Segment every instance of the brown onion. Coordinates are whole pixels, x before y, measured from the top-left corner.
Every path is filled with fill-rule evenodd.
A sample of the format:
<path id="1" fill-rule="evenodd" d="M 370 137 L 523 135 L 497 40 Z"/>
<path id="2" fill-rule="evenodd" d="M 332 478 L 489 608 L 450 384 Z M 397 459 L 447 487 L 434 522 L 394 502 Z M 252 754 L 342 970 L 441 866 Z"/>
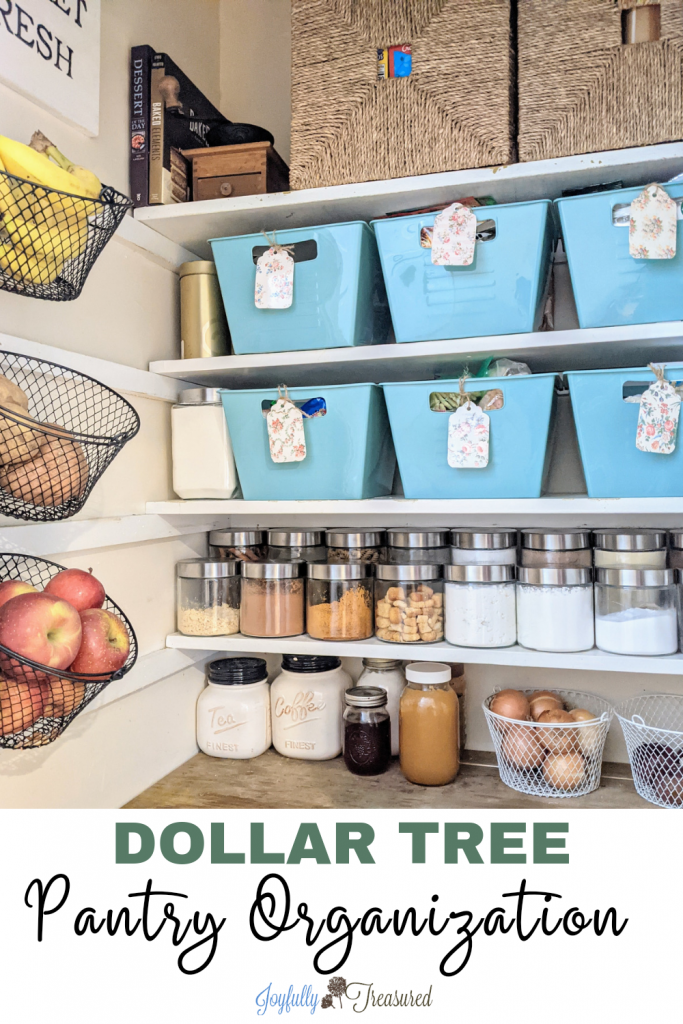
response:
<path id="1" fill-rule="evenodd" d="M 592 753 L 597 752 L 597 747 L 600 741 L 601 735 L 601 726 L 597 724 L 593 726 L 582 726 L 576 730 L 577 737 L 582 750 L 586 753 Z M 597 722 L 597 716 L 585 709 L 572 709 L 569 713 L 573 720 L 580 723 L 585 722 Z"/>
<path id="2" fill-rule="evenodd" d="M 503 740 L 502 753 L 505 759 L 514 766 L 521 769 L 531 769 L 540 767 L 545 759 L 545 750 L 535 734 L 538 731 L 528 727 L 511 727 Z"/>
<path id="3" fill-rule="evenodd" d="M 495 695 L 490 704 L 490 710 L 494 713 L 506 718 L 522 721 L 528 721 L 530 712 L 528 700 L 522 692 L 514 689 L 507 689 L 501 691 Z"/>
<path id="4" fill-rule="evenodd" d="M 540 690 L 532 693 L 529 698 L 530 705 L 539 698 L 550 698 L 561 707 L 563 707 L 563 701 L 557 694 L 547 690 Z"/>
<path id="5" fill-rule="evenodd" d="M 568 753 L 562 754 L 558 753 L 550 755 L 544 763 L 543 770 L 546 781 L 555 788 L 566 791 L 570 791 L 578 787 L 585 778 L 585 769 L 583 759 L 579 753 Z"/>
<path id="6" fill-rule="evenodd" d="M 545 695 L 541 697 L 535 697 L 530 699 L 530 707 L 532 718 L 537 722 L 545 711 L 562 711 L 562 705 L 557 699 L 549 695 Z"/>
<path id="7" fill-rule="evenodd" d="M 558 754 L 569 753 L 576 750 L 578 745 L 578 730 L 565 728 L 551 729 L 545 729 L 538 730 L 538 739 L 550 752 Z M 544 724 L 553 723 L 560 725 L 571 724 L 575 722 L 569 713 L 560 709 L 545 711 L 540 715 L 539 722 Z"/>

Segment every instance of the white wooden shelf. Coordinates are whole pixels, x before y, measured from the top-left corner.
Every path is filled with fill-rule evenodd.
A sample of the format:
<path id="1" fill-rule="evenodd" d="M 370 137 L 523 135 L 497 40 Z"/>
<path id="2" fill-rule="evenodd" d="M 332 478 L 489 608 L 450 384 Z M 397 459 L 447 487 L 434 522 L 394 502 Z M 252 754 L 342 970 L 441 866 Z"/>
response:
<path id="1" fill-rule="evenodd" d="M 7 517 L 0 517 L 0 550 L 42 557 L 57 553 L 63 554 L 177 538 L 202 532 L 221 525 L 221 519 L 214 516 L 200 517 L 194 515 L 175 517 L 171 520 L 157 514 L 141 514 L 115 517 L 87 518 L 41 523 L 18 522 Z"/>
<path id="2" fill-rule="evenodd" d="M 520 667 L 637 673 L 683 676 L 683 654 L 661 657 L 640 657 L 611 655 L 595 649 L 584 652 L 559 654 L 533 651 L 517 646 L 499 649 L 478 649 L 457 647 L 443 642 L 431 644 L 393 644 L 374 639 L 350 642 L 316 641 L 305 635 L 289 638 L 249 638 L 240 634 L 226 637 L 188 637 L 175 632 L 167 637 L 167 646 L 175 649 L 243 653 L 263 653 L 329 655 L 341 657 L 374 658 L 399 657 L 403 660 L 438 661 L 461 661 L 467 664 L 481 664 Z"/>
<path id="3" fill-rule="evenodd" d="M 683 142 L 670 143 L 495 167 L 473 169 L 281 193 L 220 199 L 174 205 L 145 207 L 135 211 L 135 219 L 205 259 L 211 258 L 209 238 L 355 220 L 367 221 L 391 212 L 434 205 L 469 195 L 491 195 L 500 203 L 542 198 L 558 198 L 564 189 L 619 179 L 626 186 L 666 180 L 683 171 Z"/>

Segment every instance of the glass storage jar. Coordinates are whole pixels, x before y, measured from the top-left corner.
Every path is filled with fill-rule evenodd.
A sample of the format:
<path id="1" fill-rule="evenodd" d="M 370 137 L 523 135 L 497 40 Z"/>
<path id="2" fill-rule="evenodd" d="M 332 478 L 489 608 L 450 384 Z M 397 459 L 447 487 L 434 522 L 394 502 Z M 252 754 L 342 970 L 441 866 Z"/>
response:
<path id="1" fill-rule="evenodd" d="M 602 530 L 593 532 L 594 554 L 594 564 L 596 568 L 642 568 L 665 569 L 667 565 L 666 533 L 662 531 L 637 529 L 639 530 Z"/>
<path id="2" fill-rule="evenodd" d="M 446 564 L 450 563 L 449 532 L 445 530 L 431 531 L 411 531 L 400 529 L 389 529 L 386 533 L 386 562 L 392 564 L 422 564 L 427 563 Z"/>
<path id="3" fill-rule="evenodd" d="M 244 561 L 252 561 L 263 560 L 266 556 L 265 531 L 259 530 L 216 530 L 209 533 L 209 551 L 212 557 Z"/>
<path id="4" fill-rule="evenodd" d="M 244 635 L 260 637 L 282 637 L 298 635 L 304 633 L 304 563 L 262 562 L 241 562 L 241 595 L 240 612 L 241 630 Z"/>
<path id="5" fill-rule="evenodd" d="M 267 667 L 265 659 L 240 657 L 221 659 L 211 662 L 208 667 L 208 685 L 200 694 L 197 704 L 197 744 L 202 751 L 210 756 L 237 759 L 253 758 L 263 753 L 271 746 L 271 714 Z"/>
<path id="6" fill-rule="evenodd" d="M 683 531 L 672 531 L 670 534 L 670 563 L 673 568 L 683 570 Z"/>
<path id="7" fill-rule="evenodd" d="M 442 566 L 437 564 L 380 564 L 375 567 L 375 635 L 382 640 L 401 643 L 423 643 L 443 640 L 443 583 Z"/>
<path id="8" fill-rule="evenodd" d="M 385 531 L 347 531 L 335 529 L 326 530 L 325 536 L 327 561 L 331 563 L 362 562 L 376 564 L 384 557 Z"/>
<path id="9" fill-rule="evenodd" d="M 353 685 L 351 678 L 341 667 L 341 659 L 334 657 L 303 655 L 283 655 L 281 673 L 274 680 L 271 687 L 271 698 L 273 745 L 280 754 L 297 759 L 324 760 L 333 758 L 341 754 L 344 701 L 344 692 Z"/>
<path id="10" fill-rule="evenodd" d="M 510 565 L 515 566 L 517 562 L 517 531 L 493 531 L 459 530 L 452 531 L 450 536 L 451 552 L 451 563 L 458 565 Z"/>
<path id="11" fill-rule="evenodd" d="M 516 618 L 515 568 L 511 565 L 445 565 L 444 609 L 445 613 L 445 639 L 456 646 L 483 648 L 504 647 L 514 645 L 517 639 Z"/>
<path id="12" fill-rule="evenodd" d="M 391 755 L 391 741 L 390 716 L 387 707 L 387 694 L 384 689 L 372 686 L 356 686 L 345 691 L 346 706 L 344 711 L 343 754 L 346 766 L 353 774 L 363 776 L 383 774 L 389 766 Z"/>
<path id="13" fill-rule="evenodd" d="M 406 683 L 402 662 L 394 659 L 386 659 L 362 658 L 363 671 L 357 682 L 357 686 L 379 687 L 387 692 L 387 708 L 390 719 L 391 741 L 391 752 L 394 757 L 399 754 L 399 708 L 400 698 Z"/>
<path id="14" fill-rule="evenodd" d="M 302 560 L 306 562 L 319 561 L 324 561 L 326 556 L 326 549 L 324 544 L 322 531 L 301 531 L 279 529 L 275 530 L 268 530 L 268 542 L 267 559 L 271 561 L 281 561 L 285 562 Z"/>
<path id="15" fill-rule="evenodd" d="M 523 529 L 520 533 L 521 542 L 520 565 L 524 567 L 583 567 L 588 568 L 592 567 L 591 534 L 586 530 L 571 530 L 551 531 L 536 529 Z"/>
<path id="16" fill-rule="evenodd" d="M 677 587 L 677 604 L 678 626 L 679 648 L 683 652 L 683 569 L 676 569 L 674 572 L 675 580 Z"/>
<path id="17" fill-rule="evenodd" d="M 673 569 L 597 569 L 596 590 L 596 618 L 595 622 L 596 644 L 601 650 L 615 654 L 649 656 L 674 654 L 678 649 L 677 598 Z"/>
<path id="18" fill-rule="evenodd" d="M 518 572 L 517 595 L 517 624 L 518 642 L 523 646 L 531 649 L 550 652 L 571 652 L 587 650 L 594 646 L 594 622 L 592 570 L 584 567 L 519 567 Z"/>
<path id="19" fill-rule="evenodd" d="M 451 666 L 431 662 L 411 663 L 406 666 L 406 686 L 401 697 L 399 726 L 400 742 L 400 767 L 408 781 L 420 785 L 444 785 L 454 780 L 459 768 L 459 720 L 458 699 L 451 685 Z"/>
<path id="20" fill-rule="evenodd" d="M 181 392 L 178 402 L 171 407 L 173 490 L 181 499 L 230 499 L 237 489 L 237 475 L 234 457 L 224 411 L 218 390 L 207 388 L 192 388 Z"/>
<path id="21" fill-rule="evenodd" d="M 177 628 L 182 634 L 190 636 L 220 636 L 238 633 L 240 629 L 240 596 L 239 563 L 215 559 L 195 558 L 178 562 L 176 566 L 177 586 Z"/>
<path id="22" fill-rule="evenodd" d="M 342 640 L 349 641 L 367 639 L 373 635 L 373 565 L 363 562 L 350 562 L 345 564 L 311 563 L 307 567 L 306 608 L 306 630 L 312 638 L 322 640 Z"/>

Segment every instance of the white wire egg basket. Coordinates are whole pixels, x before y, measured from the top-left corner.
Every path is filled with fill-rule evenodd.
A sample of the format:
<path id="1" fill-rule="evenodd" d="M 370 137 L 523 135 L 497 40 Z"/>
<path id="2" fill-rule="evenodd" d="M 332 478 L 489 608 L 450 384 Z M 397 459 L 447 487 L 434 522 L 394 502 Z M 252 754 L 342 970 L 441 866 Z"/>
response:
<path id="1" fill-rule="evenodd" d="M 613 706 L 601 697 L 581 691 L 554 688 L 550 691 L 562 701 L 565 710 L 584 709 L 595 716 L 592 720 L 569 723 L 549 723 L 513 720 L 491 711 L 490 705 L 497 695 L 496 691 L 483 702 L 482 706 L 495 748 L 501 782 L 516 791 L 539 797 L 566 798 L 586 795 L 599 787 L 604 746 L 613 715 Z M 542 689 L 532 688 L 519 691 L 529 698 Z"/>
<path id="2" fill-rule="evenodd" d="M 645 800 L 664 808 L 683 808 L 683 695 L 649 694 L 625 700 L 616 706 L 615 711 L 625 738 L 636 790 Z"/>

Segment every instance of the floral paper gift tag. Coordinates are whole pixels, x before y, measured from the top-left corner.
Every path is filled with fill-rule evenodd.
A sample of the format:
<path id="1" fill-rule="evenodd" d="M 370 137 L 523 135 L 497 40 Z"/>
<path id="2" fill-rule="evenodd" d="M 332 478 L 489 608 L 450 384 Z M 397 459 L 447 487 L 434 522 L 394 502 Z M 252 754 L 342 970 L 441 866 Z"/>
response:
<path id="1" fill-rule="evenodd" d="M 286 463 L 303 461 L 306 457 L 306 445 L 303 422 L 303 415 L 300 409 L 287 397 L 279 397 L 266 416 L 271 460 L 276 463 Z"/>
<path id="2" fill-rule="evenodd" d="M 631 204 L 629 230 L 629 254 L 636 259 L 670 259 L 676 256 L 677 230 L 677 210 L 675 202 L 659 184 L 652 184 L 647 186 Z"/>
<path id="3" fill-rule="evenodd" d="M 662 454 L 671 454 L 675 450 L 681 400 L 672 383 L 664 379 L 662 368 L 654 368 L 658 378 L 641 396 L 636 439 L 636 446 L 640 451 Z"/>
<path id="4" fill-rule="evenodd" d="M 283 309 L 291 307 L 293 300 L 294 266 L 294 259 L 286 249 L 278 246 L 272 246 L 258 258 L 256 266 L 255 291 L 255 307 L 262 309 Z"/>
<path id="5" fill-rule="evenodd" d="M 453 203 L 435 217 L 432 236 L 431 261 L 434 265 L 467 266 L 473 264 L 477 226 L 477 219 L 471 209 L 458 203 Z"/>
<path id="6" fill-rule="evenodd" d="M 489 435 L 490 417 L 477 406 L 469 402 L 461 407 L 449 417 L 448 432 L 448 465 L 453 468 L 486 468 L 489 460 Z"/>

